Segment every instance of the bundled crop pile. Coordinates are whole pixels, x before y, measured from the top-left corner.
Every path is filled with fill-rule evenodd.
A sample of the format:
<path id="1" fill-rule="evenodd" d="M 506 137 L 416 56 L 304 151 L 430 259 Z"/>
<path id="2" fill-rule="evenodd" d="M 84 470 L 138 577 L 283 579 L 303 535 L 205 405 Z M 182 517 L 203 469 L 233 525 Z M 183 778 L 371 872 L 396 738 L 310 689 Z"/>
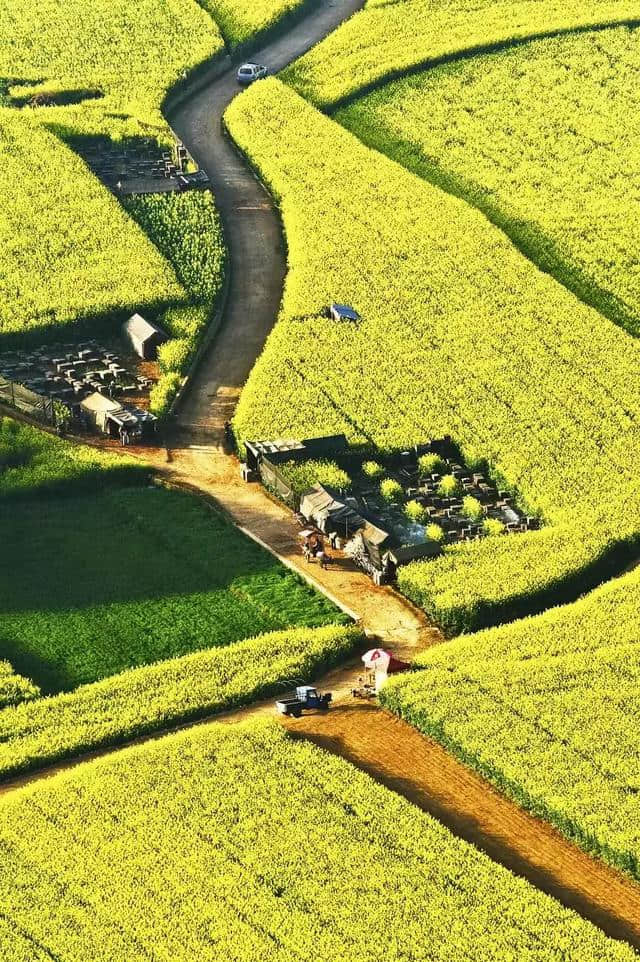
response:
<path id="1" fill-rule="evenodd" d="M 45 494 L 63 493 L 67 494 L 103 489 L 106 485 L 143 483 L 149 477 L 149 468 L 138 460 L 120 457 L 83 446 L 73 444 L 6 417 L 0 417 L 0 499 L 4 502 L 10 499 L 28 499 Z"/>
<path id="2" fill-rule="evenodd" d="M 344 762 L 302 741 L 292 741 L 276 725 L 212 726 L 133 749 L 12 794 L 2 801 L 0 891 L 5 959 L 25 958 L 25 940 L 68 962 L 91 957 L 97 961 L 117 959 L 227 960 L 288 962 L 293 958 L 362 961 L 381 958 L 406 962 L 419 956 L 439 962 L 516 958 L 533 962 L 632 962 L 634 953 L 448 832 L 433 819 Z"/>
<path id="3" fill-rule="evenodd" d="M 357 629 L 344 626 L 328 626 L 319 628 L 295 628 L 260 635 L 227 647 L 203 651 L 129 670 L 95 683 L 81 686 L 73 692 L 36 700 L 9 708 L 4 706 L 20 700 L 12 692 L 20 683 L 20 699 L 33 698 L 38 692 L 29 682 L 14 675 L 4 675 L 0 664 L 0 725 L 0 779 L 108 745 L 114 745 L 175 724 L 236 708 L 271 694 L 278 694 L 301 678 L 309 680 L 347 657 L 362 637 Z"/>
<path id="4" fill-rule="evenodd" d="M 449 433 L 461 443 L 467 464 L 484 457 L 550 525 L 542 530 L 511 538 L 494 538 L 446 549 L 444 558 L 403 568 L 402 589 L 452 631 L 530 610 L 579 576 L 583 585 L 594 568 L 636 538 L 640 522 L 640 495 L 637 466 L 640 453 L 640 405 L 636 389 L 640 375 L 640 345 L 527 261 L 481 214 L 367 148 L 276 80 L 267 80 L 237 99 L 226 112 L 229 129 L 280 200 L 287 232 L 290 268 L 280 319 L 241 396 L 235 428 L 243 437 L 306 437 L 343 431 L 353 439 L 396 449 Z M 344 325 L 321 317 L 323 307 L 337 297 L 355 306 L 364 318 L 360 324 Z"/>
<path id="5" fill-rule="evenodd" d="M 632 0 L 488 0 L 463 0 L 453 3 L 443 3 L 439 0 L 408 0 L 398 3 L 388 3 L 378 0 L 356 15 L 284 72 L 283 77 L 305 97 L 320 107 L 332 107 L 377 84 L 420 66 L 426 66 L 467 53 L 505 44 L 538 35 L 546 35 L 588 26 L 598 26 L 640 20 L 638 4 Z"/>
<path id="6" fill-rule="evenodd" d="M 384 687 L 382 703 L 436 739 L 526 807 L 554 823 L 563 832 L 590 850 L 640 879 L 640 799 L 638 727 L 640 712 L 640 571 L 636 570 L 573 604 L 508 626 L 496 628 L 431 649 L 416 660 L 422 670 Z"/>
<path id="7" fill-rule="evenodd" d="M 201 649 L 225 645 L 258 633 L 293 626 L 316 626 L 345 620 L 334 607 L 228 522 L 190 496 L 162 489 L 129 490 L 17 506 L 2 522 L 4 564 L 0 573 L 0 636 L 3 640 L 3 652 L 15 668 L 38 682 L 47 693 L 72 688 L 128 668 Z"/>
<path id="8" fill-rule="evenodd" d="M 640 56 L 640 31 L 620 28 L 543 40 L 492 55 L 459 62 L 390 85 L 338 113 L 337 119 L 368 143 L 424 177 L 469 200 L 503 228 L 535 262 L 634 334 L 640 333 L 640 287 L 635 256 L 640 242 L 638 201 L 640 182 L 637 153 L 640 125 L 635 108 Z"/>

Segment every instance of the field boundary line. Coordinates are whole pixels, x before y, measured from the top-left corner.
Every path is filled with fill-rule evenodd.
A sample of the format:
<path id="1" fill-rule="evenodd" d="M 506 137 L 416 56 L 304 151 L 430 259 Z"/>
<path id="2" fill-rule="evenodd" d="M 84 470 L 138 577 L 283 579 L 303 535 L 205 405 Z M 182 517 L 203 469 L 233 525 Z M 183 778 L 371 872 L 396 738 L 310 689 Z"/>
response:
<path id="1" fill-rule="evenodd" d="M 308 96 L 301 94 L 306 101 L 331 117 L 339 110 L 352 104 L 392 82 L 445 65 L 477 57 L 501 52 L 541 40 L 577 34 L 603 31 L 619 27 L 640 28 L 640 17 L 627 17 L 619 20 L 601 21 L 570 27 L 561 27 L 537 31 L 529 35 L 469 45 L 453 52 L 425 58 L 413 64 L 398 68 L 391 67 L 383 76 L 366 83 L 361 87 L 328 103 L 318 104 Z M 295 91 L 296 85 L 287 83 Z"/>

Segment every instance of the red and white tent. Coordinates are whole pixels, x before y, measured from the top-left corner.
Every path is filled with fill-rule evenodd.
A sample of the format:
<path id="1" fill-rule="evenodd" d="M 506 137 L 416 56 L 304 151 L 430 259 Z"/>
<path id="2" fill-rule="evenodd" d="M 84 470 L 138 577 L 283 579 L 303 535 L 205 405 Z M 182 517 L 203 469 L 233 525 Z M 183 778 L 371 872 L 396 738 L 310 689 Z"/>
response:
<path id="1" fill-rule="evenodd" d="M 407 663 L 395 658 L 392 653 L 380 648 L 376 648 L 368 651 L 362 657 L 362 661 L 367 669 L 375 672 L 376 682 L 376 690 L 379 689 L 389 675 L 406 670 L 411 666 Z"/>

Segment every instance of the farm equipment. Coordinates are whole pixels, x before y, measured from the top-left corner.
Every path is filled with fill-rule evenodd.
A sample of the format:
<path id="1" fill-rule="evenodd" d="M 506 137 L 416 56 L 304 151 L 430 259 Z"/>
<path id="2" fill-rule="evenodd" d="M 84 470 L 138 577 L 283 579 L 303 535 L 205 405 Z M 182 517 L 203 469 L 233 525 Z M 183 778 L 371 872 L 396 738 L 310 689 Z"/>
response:
<path id="1" fill-rule="evenodd" d="M 358 686 L 351 689 L 351 693 L 352 697 L 366 700 L 375 698 L 376 694 L 375 675 L 374 671 L 368 671 L 365 677 L 358 677 Z"/>
<path id="2" fill-rule="evenodd" d="M 332 693 L 327 693 L 320 695 L 315 687 L 311 686 L 300 686 L 296 688 L 296 696 L 291 698 L 287 698 L 276 701 L 276 708 L 279 713 L 288 716 L 299 718 L 305 709 L 314 709 L 327 710 L 332 699 Z"/>

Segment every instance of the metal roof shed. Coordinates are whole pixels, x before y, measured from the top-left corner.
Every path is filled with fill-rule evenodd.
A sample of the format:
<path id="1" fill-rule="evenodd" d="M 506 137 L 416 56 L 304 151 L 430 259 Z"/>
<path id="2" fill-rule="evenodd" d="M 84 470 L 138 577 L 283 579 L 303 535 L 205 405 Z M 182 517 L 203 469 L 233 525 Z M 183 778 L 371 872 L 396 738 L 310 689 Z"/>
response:
<path id="1" fill-rule="evenodd" d="M 357 530 L 365 523 L 363 518 L 353 509 L 339 500 L 330 491 L 317 483 L 313 488 L 303 493 L 300 503 L 300 512 L 306 519 L 314 522 L 323 531 L 337 530 L 346 532 Z"/>
<path id="2" fill-rule="evenodd" d="M 125 340 L 131 345 L 138 356 L 144 359 L 154 359 L 157 355 L 158 346 L 168 340 L 168 335 L 159 327 L 136 313 L 129 318 L 123 325 L 122 330 Z"/>
<path id="3" fill-rule="evenodd" d="M 107 422 L 110 416 L 122 411 L 122 407 L 120 403 L 97 392 L 94 392 L 81 401 L 80 408 L 96 426 L 101 432 L 108 433 Z"/>
<path id="4" fill-rule="evenodd" d="M 347 305 L 333 302 L 330 306 L 329 312 L 332 319 L 338 321 L 344 321 L 357 322 L 361 320 L 360 316 L 354 309 Z"/>

